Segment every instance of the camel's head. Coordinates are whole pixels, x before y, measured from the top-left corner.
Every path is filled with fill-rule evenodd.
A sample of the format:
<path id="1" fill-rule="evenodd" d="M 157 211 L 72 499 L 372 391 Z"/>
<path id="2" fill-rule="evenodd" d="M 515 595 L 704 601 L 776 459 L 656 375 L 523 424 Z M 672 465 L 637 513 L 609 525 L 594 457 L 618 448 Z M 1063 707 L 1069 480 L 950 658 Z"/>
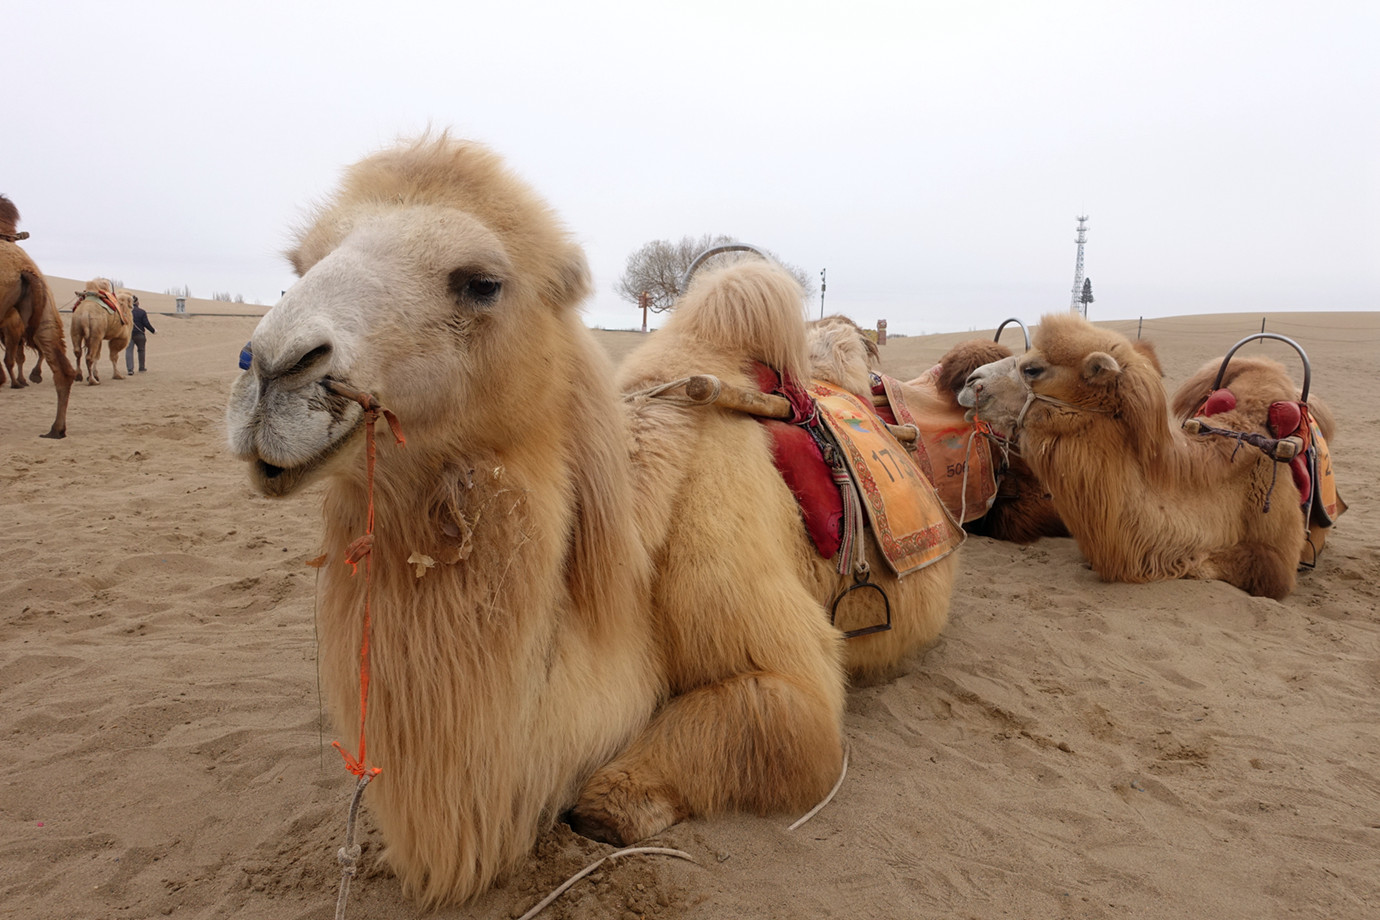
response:
<path id="1" fill-rule="evenodd" d="M 1079 427 L 1091 417 L 1112 416 L 1125 411 L 1138 411 L 1142 402 L 1162 393 L 1160 364 L 1149 343 L 1132 343 L 1116 333 L 1099 329 L 1080 317 L 1070 314 L 1046 315 L 1036 332 L 1032 349 L 1021 356 L 1011 356 L 975 369 L 968 377 L 958 397 L 960 404 L 973 410 L 968 415 L 986 421 L 999 432 L 1012 435 L 1018 427 L 1035 424 Z"/>
<path id="2" fill-rule="evenodd" d="M 959 404 L 969 410 L 966 416 L 969 421 L 982 420 L 1001 435 L 1010 436 L 1015 432 L 1016 423 L 1028 395 L 1028 390 L 1016 371 L 1017 356 L 1008 356 L 978 367 L 970 372 L 956 397 Z"/>
<path id="3" fill-rule="evenodd" d="M 807 344 L 809 349 L 810 371 L 812 377 L 826 381 L 867 399 L 871 392 L 871 373 L 881 369 L 879 346 L 853 320 L 841 315 L 832 315 L 809 323 L 807 327 Z"/>
<path id="4" fill-rule="evenodd" d="M 969 340 L 957 344 L 942 356 L 937 366 L 935 379 L 938 387 L 943 391 L 957 397 L 964 388 L 970 375 L 979 367 L 996 362 L 1011 355 L 1011 350 L 998 342 L 983 340 Z"/>
<path id="5" fill-rule="evenodd" d="M 16 234 L 17 226 L 20 219 L 20 215 L 17 208 L 7 196 L 0 194 L 0 233 L 12 236 Z"/>
<path id="6" fill-rule="evenodd" d="M 1160 365 L 1153 351 L 1139 348 L 1118 333 L 1098 328 L 1075 314 L 1057 314 L 1044 317 L 1033 339 L 1033 348 L 1015 362 L 1014 373 L 1027 389 L 1029 398 L 1021 424 L 1027 428 L 1048 426 L 1054 430 L 1082 430 L 1093 418 L 1147 415 L 1151 420 L 1164 415 Z"/>
<path id="7" fill-rule="evenodd" d="M 250 366 L 234 383 L 227 412 L 229 447 L 251 465 L 253 485 L 267 495 L 286 495 L 323 470 L 360 431 L 365 412 L 358 402 L 327 388 L 327 382 L 370 394 L 399 417 L 412 449 L 442 444 L 449 452 L 484 451 L 509 441 L 516 427 L 530 427 L 550 371 L 543 358 L 568 345 L 591 280 L 582 251 L 543 202 L 484 147 L 443 137 L 427 138 L 373 155 L 348 169 L 340 187 L 299 235 L 288 256 L 301 278 L 263 318 L 252 337 Z"/>

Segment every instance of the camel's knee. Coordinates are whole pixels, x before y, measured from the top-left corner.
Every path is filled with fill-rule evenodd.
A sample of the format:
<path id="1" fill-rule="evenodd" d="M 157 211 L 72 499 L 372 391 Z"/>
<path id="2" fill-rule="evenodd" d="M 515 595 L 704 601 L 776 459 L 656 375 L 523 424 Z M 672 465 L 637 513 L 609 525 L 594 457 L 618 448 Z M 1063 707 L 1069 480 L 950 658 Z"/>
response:
<path id="1" fill-rule="evenodd" d="M 809 807 L 825 795 L 837 777 L 842 757 L 842 681 L 838 687 L 813 687 L 800 679 L 762 672 L 735 677 L 673 697 L 626 753 L 593 775 L 571 815 L 573 825 L 579 832 L 610 842 L 627 843 L 649 836 L 688 816 L 713 814 L 737 808 L 762 814 Z"/>
<path id="2" fill-rule="evenodd" d="M 683 735 L 679 753 L 689 759 L 698 751 L 715 751 L 722 759 L 714 775 L 697 770 L 695 778 L 713 781 L 700 789 L 689 783 L 692 807 L 710 812 L 732 807 L 763 813 L 811 805 L 831 787 L 841 763 L 843 691 L 841 672 L 836 686 L 816 686 L 805 677 L 772 673 L 741 675 L 682 697 L 687 703 L 678 710 L 668 707 L 674 730 Z"/>
<path id="3" fill-rule="evenodd" d="M 1295 589 L 1297 576 L 1297 554 L 1290 555 L 1282 552 L 1276 547 L 1262 543 L 1243 543 L 1234 547 L 1216 561 L 1223 572 L 1222 578 L 1252 595 L 1280 599 L 1287 597 Z"/>
<path id="4" fill-rule="evenodd" d="M 1291 558 L 1287 558 L 1270 546 L 1256 559 L 1257 565 L 1251 572 L 1251 580 L 1246 590 L 1253 595 L 1282 600 L 1295 590 L 1297 579 L 1297 554 Z"/>

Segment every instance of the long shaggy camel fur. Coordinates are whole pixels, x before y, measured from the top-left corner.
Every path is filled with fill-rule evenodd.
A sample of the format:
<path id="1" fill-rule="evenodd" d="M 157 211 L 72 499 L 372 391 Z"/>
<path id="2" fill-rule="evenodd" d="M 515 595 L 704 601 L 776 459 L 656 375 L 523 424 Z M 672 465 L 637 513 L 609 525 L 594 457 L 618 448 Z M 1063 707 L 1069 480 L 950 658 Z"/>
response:
<path id="1" fill-rule="evenodd" d="M 826 791 L 839 766 L 843 644 L 805 584 L 811 569 L 788 550 L 801 524 L 756 452 L 740 458 L 706 443 L 672 443 L 645 426 L 645 419 L 668 414 L 688 433 L 723 429 L 765 453 L 751 420 L 662 406 L 627 407 L 612 385 L 612 370 L 576 310 L 591 288 L 584 254 L 545 204 L 486 148 L 442 136 L 384 151 L 355 164 L 289 253 L 301 278 L 263 319 L 252 338 L 252 366 L 234 384 L 227 413 L 230 444 L 263 494 L 285 497 L 324 477 L 324 566 L 319 610 L 322 680 L 334 719 L 351 744 L 360 725 L 359 660 L 366 595 L 371 609 L 371 686 L 364 728 L 369 761 L 383 768 L 365 797 L 386 841 L 386 855 L 408 895 L 429 906 L 470 899 L 528 853 L 539 833 L 578 802 L 577 824 L 608 838 L 645 837 L 686 814 L 799 806 Z M 364 412 L 326 384 L 369 392 L 396 414 L 408 443 L 382 435 L 378 444 L 370 577 L 351 577 L 346 548 L 365 532 L 369 508 L 362 453 Z M 708 334 L 696 353 L 740 369 L 748 356 L 722 357 L 731 344 Z M 731 543 L 671 543 L 685 533 Z M 762 519 L 789 525 L 788 536 L 768 529 Z"/>
<path id="2" fill-rule="evenodd" d="M 117 300 L 118 313 L 111 313 L 102 304 L 97 295 L 102 291 L 115 298 L 113 286 L 109 279 L 97 278 L 87 282 L 74 305 L 70 328 L 78 382 L 82 379 L 81 368 L 84 359 L 86 368 L 86 380 L 89 385 L 98 385 L 100 381 L 96 363 L 100 359 L 103 343 L 108 343 L 113 379 L 125 379 L 119 370 L 119 362 L 132 334 L 132 296 L 124 291 Z"/>
<path id="3" fill-rule="evenodd" d="M 1029 543 L 1046 536 L 1069 536 L 1046 490 L 1015 449 L 996 447 L 981 436 L 972 441 L 972 450 L 990 451 L 993 469 L 999 470 L 996 494 L 989 508 L 979 515 L 971 507 L 963 527 L 971 533 L 1019 543 Z M 838 314 L 811 322 L 807 333 L 812 376 L 834 383 L 867 400 L 871 394 L 871 373 L 881 371 L 880 350 L 854 321 Z M 917 405 L 925 398 L 921 391 L 940 394 L 951 402 L 956 413 L 962 409 L 957 396 L 972 370 L 1012 354 L 1007 347 L 991 340 L 970 340 L 954 345 L 931 371 L 901 385 L 915 392 Z M 995 438 L 1009 439 L 1014 429 L 1014 420 L 988 424 Z"/>
<path id="4" fill-rule="evenodd" d="M 1014 376 L 1023 386 L 986 387 L 985 400 L 1004 400 L 1003 412 L 1025 414 L 1020 435 L 1021 452 L 1052 493 L 1055 505 L 1094 569 L 1106 580 L 1138 582 L 1187 577 L 1223 580 L 1256 595 L 1281 598 L 1292 592 L 1306 529 L 1298 511 L 1300 496 L 1291 476 L 1256 450 L 1220 436 L 1185 434 L 1170 415 L 1170 404 L 1154 362 L 1121 336 L 1069 314 L 1046 315 L 1035 335 L 1034 348 L 1015 362 Z M 1265 434 L 1266 411 L 1272 402 L 1298 399 L 1298 389 L 1282 366 L 1266 359 L 1233 358 L 1229 380 L 1238 408 L 1212 417 L 1216 427 Z M 1175 416 L 1193 411 L 1182 408 L 1203 386 L 1191 380 L 1175 401 Z M 983 378 L 990 368 L 981 368 L 972 377 Z M 1266 514 L 1267 497 L 1274 510 Z"/>
<path id="5" fill-rule="evenodd" d="M 57 410 L 51 429 L 42 437 L 63 438 L 66 434 L 66 417 L 72 383 L 77 373 L 66 355 L 66 343 L 56 303 L 42 274 L 27 253 L 18 244 L 0 238 L 0 325 L 12 330 L 17 316 L 24 343 L 35 351 L 51 369 L 57 394 Z M 0 236 L 15 237 L 18 212 L 8 198 L 0 195 Z M 39 365 L 36 360 L 31 380 L 40 381 Z"/>

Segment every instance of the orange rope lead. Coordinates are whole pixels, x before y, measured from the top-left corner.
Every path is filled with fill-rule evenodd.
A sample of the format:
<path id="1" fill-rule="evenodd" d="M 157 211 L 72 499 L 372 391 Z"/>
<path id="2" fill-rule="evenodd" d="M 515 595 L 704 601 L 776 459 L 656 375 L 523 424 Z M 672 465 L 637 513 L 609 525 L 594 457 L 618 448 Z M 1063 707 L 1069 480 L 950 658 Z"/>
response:
<path id="1" fill-rule="evenodd" d="M 358 755 L 353 757 L 338 740 L 331 743 L 341 754 L 348 771 L 363 780 L 366 775 L 371 778 L 381 772 L 381 768 L 367 766 L 365 726 L 370 678 L 370 652 L 372 575 L 371 560 L 374 537 L 374 472 L 376 457 L 374 426 L 380 412 L 388 423 L 398 445 L 406 444 L 398 420 L 390 411 L 381 408 L 373 397 L 359 393 L 359 400 L 365 409 L 367 510 L 366 533 L 350 543 L 344 560 L 352 566 L 352 575 L 357 574 L 359 561 L 364 561 L 366 575 L 365 598 L 360 655 L 360 713 Z"/>

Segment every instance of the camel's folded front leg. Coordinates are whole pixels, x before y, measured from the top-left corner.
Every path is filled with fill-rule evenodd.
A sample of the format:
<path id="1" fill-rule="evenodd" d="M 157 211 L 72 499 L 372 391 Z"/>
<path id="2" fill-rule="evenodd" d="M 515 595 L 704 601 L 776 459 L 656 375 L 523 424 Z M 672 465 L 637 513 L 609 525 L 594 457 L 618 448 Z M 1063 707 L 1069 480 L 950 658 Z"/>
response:
<path id="1" fill-rule="evenodd" d="M 757 672 L 739 675 L 674 697 L 624 753 L 592 776 L 571 814 L 571 824 L 581 834 L 622 846 L 652 835 L 686 817 L 740 809 L 764 814 L 789 810 L 804 811 L 824 797 L 837 778 L 841 763 L 842 692 L 824 694 L 802 681 L 779 673 Z"/>

